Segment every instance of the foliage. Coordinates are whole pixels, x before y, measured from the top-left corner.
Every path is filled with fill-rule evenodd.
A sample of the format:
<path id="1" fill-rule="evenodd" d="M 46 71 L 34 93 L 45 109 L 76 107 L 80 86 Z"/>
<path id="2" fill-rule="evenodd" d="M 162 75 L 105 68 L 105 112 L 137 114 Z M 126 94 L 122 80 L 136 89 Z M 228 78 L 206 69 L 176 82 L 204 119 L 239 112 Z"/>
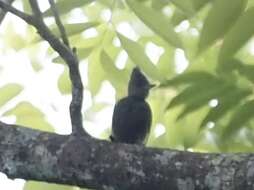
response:
<path id="1" fill-rule="evenodd" d="M 252 114 L 254 110 L 253 94 L 254 70 L 253 62 L 254 58 L 253 50 L 254 44 L 252 37 L 254 33 L 254 26 L 252 22 L 254 12 L 253 1 L 243 0 L 171 0 L 131 0 L 119 1 L 115 0 L 81 1 L 58 0 L 57 5 L 72 45 L 77 48 L 77 54 L 82 62 L 86 61 L 88 83 L 84 85 L 86 90 L 90 92 L 93 100 L 91 106 L 84 113 L 85 119 L 89 120 L 94 115 L 108 105 L 100 105 L 95 100 L 101 89 L 103 83 L 108 80 L 116 91 L 116 98 L 119 99 L 125 95 L 129 75 L 132 69 L 136 64 L 158 86 L 152 91 L 148 100 L 153 110 L 153 128 L 147 145 L 157 147 L 163 147 L 210 152 L 232 151 L 237 152 L 254 151 L 254 124 Z M 6 42 L 6 48 L 13 48 L 18 51 L 30 51 L 39 47 L 42 41 L 31 28 L 27 27 L 26 34 L 29 38 L 21 37 L 17 32 L 11 32 L 14 26 L 9 25 L 3 35 Z M 39 123 L 43 130 L 52 130 L 42 113 L 29 103 L 23 101 L 4 115 L 16 115 L 18 121 L 31 126 Z M 16 84 L 7 84 L 0 88 L 0 107 L 21 92 L 22 88 Z M 57 86 L 64 97 L 70 94 L 71 89 L 66 66 L 58 77 Z M 86 19 L 79 23 L 68 21 L 75 11 L 85 15 Z M 64 68 L 63 61 L 48 48 L 47 56 Z M 161 136 L 156 135 L 158 124 L 162 124 L 167 129 Z M 44 11 L 45 20 L 52 16 L 52 12 L 48 9 Z M 177 68 L 183 66 L 184 59 L 188 65 L 187 69 L 178 70 Z M 91 30 L 96 30 L 96 35 L 90 36 L 85 34 Z M 124 60 L 120 55 L 124 52 L 128 54 L 128 59 Z M 30 11 L 26 1 L 22 1 L 25 10 Z M 52 30 L 57 36 L 56 26 L 52 24 Z M 124 65 L 121 69 L 118 64 L 119 58 Z M 181 56 L 181 62 L 177 58 L 179 52 L 183 52 Z M 25 117 L 25 115 L 33 113 L 36 117 Z M 35 64 L 32 59 L 31 64 Z"/>

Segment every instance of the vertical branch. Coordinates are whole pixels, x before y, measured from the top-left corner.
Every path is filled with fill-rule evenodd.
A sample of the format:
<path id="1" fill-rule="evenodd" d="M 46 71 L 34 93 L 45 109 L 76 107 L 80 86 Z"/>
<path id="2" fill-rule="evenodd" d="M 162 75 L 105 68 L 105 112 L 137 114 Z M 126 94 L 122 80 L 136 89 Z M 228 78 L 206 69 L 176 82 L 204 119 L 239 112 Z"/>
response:
<path id="1" fill-rule="evenodd" d="M 54 15 L 55 21 L 57 25 L 62 39 L 64 44 L 68 47 L 70 47 L 67 35 L 66 34 L 65 28 L 64 27 L 62 23 L 59 15 L 58 12 L 57 8 L 55 4 L 54 0 L 48 0 L 51 7 L 51 9 Z"/>
<path id="2" fill-rule="evenodd" d="M 29 0 L 30 5 L 32 10 L 35 17 L 36 18 L 39 20 L 43 20 L 42 14 L 39 7 L 37 0 Z"/>
<path id="3" fill-rule="evenodd" d="M 62 23 L 56 6 L 54 0 L 48 0 L 52 11 L 61 36 L 63 42 L 68 48 L 68 49 L 72 51 L 73 58 L 74 60 L 70 62 L 73 64 L 67 64 L 69 68 L 70 77 L 72 82 L 72 100 L 70 106 L 70 111 L 72 126 L 72 130 L 73 134 L 78 135 L 83 134 L 84 129 L 83 128 L 82 114 L 81 112 L 82 108 L 83 96 L 83 87 L 81 78 L 78 65 L 79 65 L 78 60 L 76 55 L 76 51 L 70 49 L 69 41 L 64 27 Z"/>

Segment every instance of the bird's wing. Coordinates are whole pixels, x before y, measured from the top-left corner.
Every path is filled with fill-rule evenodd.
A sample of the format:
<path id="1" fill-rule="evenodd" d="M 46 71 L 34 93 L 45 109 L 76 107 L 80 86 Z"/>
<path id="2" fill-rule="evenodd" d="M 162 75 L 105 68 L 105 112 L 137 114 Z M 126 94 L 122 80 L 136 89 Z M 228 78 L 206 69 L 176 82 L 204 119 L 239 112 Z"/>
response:
<path id="1" fill-rule="evenodd" d="M 144 101 L 137 100 L 130 98 L 124 98 L 117 103 L 114 109 L 113 119 L 112 124 L 112 134 L 113 138 L 117 141 L 125 141 L 128 143 L 142 143 L 149 132 L 151 123 L 151 111 L 148 104 Z"/>

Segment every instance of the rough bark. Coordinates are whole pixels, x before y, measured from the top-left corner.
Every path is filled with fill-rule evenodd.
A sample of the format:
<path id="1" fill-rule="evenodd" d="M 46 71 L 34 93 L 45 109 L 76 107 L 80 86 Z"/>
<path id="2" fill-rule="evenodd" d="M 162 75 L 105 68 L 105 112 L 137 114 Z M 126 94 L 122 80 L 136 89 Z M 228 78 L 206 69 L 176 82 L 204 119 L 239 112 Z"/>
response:
<path id="1" fill-rule="evenodd" d="M 176 189 L 183 190 L 237 190 L 241 189 L 250 190 L 254 189 L 254 154 L 205 154 L 171 150 L 148 148 L 142 146 L 112 143 L 96 140 L 91 138 L 71 135 L 67 136 L 44 132 L 18 126 L 8 125 L 1 122 L 0 127 L 0 171 L 5 173 L 11 178 L 19 178 L 64 184 L 75 185 L 88 188 L 118 190 L 141 190 L 139 189 L 154 190 Z"/>

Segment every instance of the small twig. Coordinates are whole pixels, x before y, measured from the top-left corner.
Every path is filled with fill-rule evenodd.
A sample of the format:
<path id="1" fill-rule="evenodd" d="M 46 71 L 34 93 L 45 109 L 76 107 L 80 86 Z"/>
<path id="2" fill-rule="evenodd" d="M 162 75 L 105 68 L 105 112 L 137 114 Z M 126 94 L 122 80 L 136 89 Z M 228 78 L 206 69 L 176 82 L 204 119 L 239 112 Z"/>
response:
<path id="1" fill-rule="evenodd" d="M 5 17 L 6 13 L 6 11 L 1 10 L 0 13 L 0 25 Z M 4 1 L 10 5 L 15 1 L 13 0 L 6 0 Z"/>
<path id="2" fill-rule="evenodd" d="M 29 24 L 33 25 L 32 24 L 33 17 L 32 16 L 21 11 L 6 3 L 2 1 L 0 1 L 0 8 L 5 11 L 8 12 L 10 12 L 23 20 Z"/>
<path id="3" fill-rule="evenodd" d="M 64 44 L 69 47 L 70 47 L 68 39 L 66 33 L 65 29 L 62 23 L 59 15 L 58 12 L 57 8 L 55 4 L 54 0 L 48 0 L 51 7 L 51 9 L 54 15 L 55 21 L 57 25 L 62 39 Z"/>
<path id="4" fill-rule="evenodd" d="M 42 20 L 43 16 L 42 18 L 42 14 L 39 7 L 37 0 L 29 0 L 30 5 L 34 15 L 37 19 Z"/>
<path id="5" fill-rule="evenodd" d="M 15 8 L 0 0 L 0 6 L 4 11 L 8 11 L 12 13 L 22 19 L 29 24 L 35 27 L 42 38 L 46 40 L 55 51 L 59 53 L 59 54 L 65 61 L 69 68 L 70 77 L 72 85 L 72 98 L 70 106 L 70 114 L 72 126 L 72 135 L 83 135 L 90 136 L 83 130 L 82 116 L 81 112 L 83 97 L 83 87 L 81 78 L 78 65 L 78 60 L 74 52 L 68 47 L 59 40 L 49 29 L 43 21 L 42 15 L 36 0 L 29 0 L 34 15 L 29 15 Z"/>

